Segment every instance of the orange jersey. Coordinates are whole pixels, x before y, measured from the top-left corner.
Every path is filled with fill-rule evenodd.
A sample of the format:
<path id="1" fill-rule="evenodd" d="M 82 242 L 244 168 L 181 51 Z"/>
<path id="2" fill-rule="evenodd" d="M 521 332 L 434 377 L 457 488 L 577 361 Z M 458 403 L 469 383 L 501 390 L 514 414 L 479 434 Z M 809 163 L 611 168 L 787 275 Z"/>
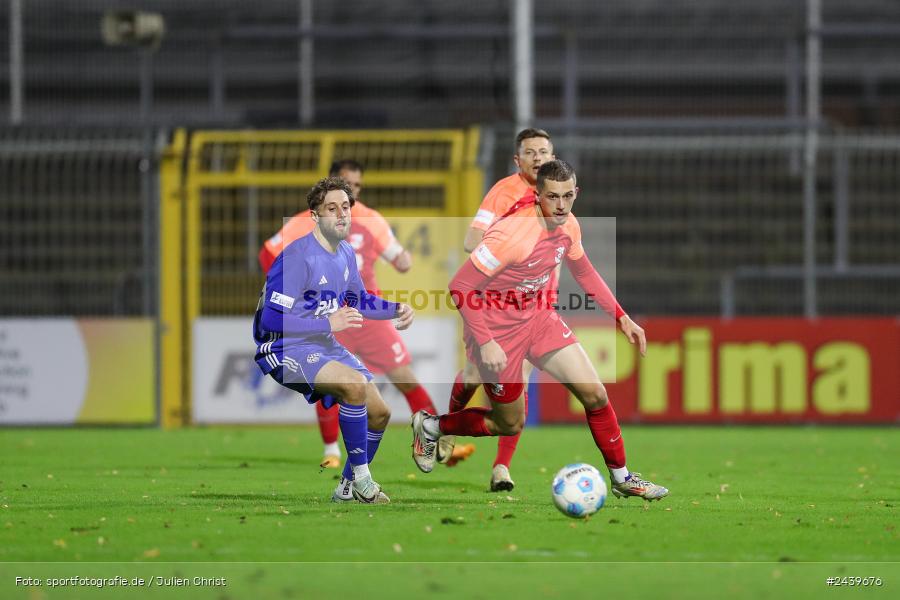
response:
<path id="1" fill-rule="evenodd" d="M 487 286 L 490 293 L 500 294 L 502 298 L 508 298 L 510 294 L 525 298 L 547 293 L 547 284 L 564 257 L 576 261 L 585 255 L 581 241 L 581 231 L 577 219 L 571 213 L 565 223 L 549 231 L 537 215 L 538 208 L 531 202 L 523 202 L 522 206 L 498 221 L 488 229 L 482 241 L 469 256 L 475 268 L 491 279 Z M 524 321 L 533 317 L 533 311 L 509 306 L 496 306 L 486 303 L 484 313 L 487 324 L 493 329 L 505 329 L 520 326 Z M 548 308 L 545 302 L 532 304 L 533 309 Z"/>
<path id="2" fill-rule="evenodd" d="M 365 287 L 371 292 L 377 292 L 378 287 L 375 277 L 375 264 L 380 256 L 391 263 L 404 250 L 394 236 L 388 223 L 380 213 L 356 200 L 351 210 L 351 225 L 350 232 L 346 240 L 354 249 L 358 268 Z M 291 218 L 280 231 L 266 241 L 260 256 L 260 262 L 265 272 L 272 262 L 288 244 L 313 231 L 315 224 L 309 211 L 304 211 Z"/>
<path id="3" fill-rule="evenodd" d="M 516 173 L 500 180 L 492 187 L 484 198 L 471 225 L 472 228 L 486 230 L 509 211 L 516 202 L 524 196 L 533 192 L 535 188 L 530 185 L 520 174 Z"/>

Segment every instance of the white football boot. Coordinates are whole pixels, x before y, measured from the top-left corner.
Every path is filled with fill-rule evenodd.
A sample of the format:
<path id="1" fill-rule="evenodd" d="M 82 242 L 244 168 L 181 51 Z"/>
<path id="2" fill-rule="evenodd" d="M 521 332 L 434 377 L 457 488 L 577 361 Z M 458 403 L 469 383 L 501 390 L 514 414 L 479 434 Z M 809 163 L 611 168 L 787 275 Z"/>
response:
<path id="1" fill-rule="evenodd" d="M 375 482 L 371 476 L 355 479 L 352 483 L 352 495 L 357 501 L 367 504 L 385 504 L 390 503 L 389 497 L 382 492 L 380 485 Z"/>
<path id="2" fill-rule="evenodd" d="M 508 468 L 505 465 L 499 464 L 493 467 L 490 488 L 491 492 L 508 491 L 513 490 L 515 486 L 514 482 L 511 478 Z"/>
<path id="3" fill-rule="evenodd" d="M 437 438 L 430 436 L 424 428 L 425 420 L 438 418 L 421 409 L 412 416 L 411 426 L 413 431 L 412 456 L 418 468 L 424 473 L 428 473 L 433 470 L 436 457 Z"/>
<path id="4" fill-rule="evenodd" d="M 617 483 L 613 482 L 611 489 L 613 494 L 618 498 L 640 497 L 647 501 L 660 500 L 669 494 L 669 490 L 664 487 L 642 479 L 640 478 L 641 473 L 631 472 L 625 482 Z"/>

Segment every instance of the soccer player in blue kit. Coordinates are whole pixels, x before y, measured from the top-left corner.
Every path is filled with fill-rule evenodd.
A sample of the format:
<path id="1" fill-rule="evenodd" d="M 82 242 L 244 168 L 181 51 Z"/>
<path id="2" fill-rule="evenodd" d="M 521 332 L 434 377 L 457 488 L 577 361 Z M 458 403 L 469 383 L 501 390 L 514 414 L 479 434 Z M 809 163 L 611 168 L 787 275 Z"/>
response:
<path id="1" fill-rule="evenodd" d="M 412 308 L 405 304 L 390 302 L 366 292 L 358 271 L 354 250 L 345 240 L 350 230 L 350 210 L 354 202 L 351 187 L 340 177 L 329 177 L 318 182 L 307 195 L 307 202 L 316 226 L 313 232 L 289 244 L 270 267 L 254 320 L 254 339 L 257 345 L 256 361 L 261 370 L 286 387 L 304 395 L 308 402 L 338 403 L 340 428 L 348 458 L 339 484 L 332 497 L 337 502 L 356 500 L 365 503 L 386 503 L 390 501 L 372 477 L 369 468 L 390 418 L 390 411 L 372 381 L 372 375 L 357 358 L 335 340 L 333 333 L 360 327 L 363 318 L 379 320 L 395 319 L 397 329 L 407 329 L 415 318 Z"/>

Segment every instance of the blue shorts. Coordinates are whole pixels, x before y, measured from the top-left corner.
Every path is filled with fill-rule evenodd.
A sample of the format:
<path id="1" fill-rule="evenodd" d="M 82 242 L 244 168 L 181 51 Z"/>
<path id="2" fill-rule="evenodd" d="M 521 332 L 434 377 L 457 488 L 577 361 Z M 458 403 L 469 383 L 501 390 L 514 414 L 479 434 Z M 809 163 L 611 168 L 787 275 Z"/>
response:
<path id="1" fill-rule="evenodd" d="M 372 375 L 359 359 L 342 346 L 336 342 L 330 345 L 310 344 L 292 345 L 284 349 L 280 365 L 270 372 L 271 376 L 282 385 L 304 395 L 310 404 L 322 400 L 327 407 L 335 403 L 333 398 L 319 394 L 315 390 L 315 378 L 322 367 L 332 361 L 336 361 L 349 367 L 359 372 L 369 381 L 373 379 Z"/>

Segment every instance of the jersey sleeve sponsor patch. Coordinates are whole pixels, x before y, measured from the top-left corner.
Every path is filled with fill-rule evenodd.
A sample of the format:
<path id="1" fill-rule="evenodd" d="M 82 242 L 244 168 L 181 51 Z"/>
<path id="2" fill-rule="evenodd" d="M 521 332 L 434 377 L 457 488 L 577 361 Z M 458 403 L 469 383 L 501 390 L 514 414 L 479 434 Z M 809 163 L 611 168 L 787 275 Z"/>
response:
<path id="1" fill-rule="evenodd" d="M 479 263 L 489 271 L 493 271 L 499 267 L 501 263 L 494 255 L 486 245 L 480 244 L 474 251 L 473 256 L 477 261 Z"/>
<path id="2" fill-rule="evenodd" d="M 474 217 L 475 222 L 482 223 L 487 225 L 491 225 L 495 219 L 495 215 L 493 212 L 483 209 L 479 209 L 476 214 L 475 219 Z"/>
<path id="3" fill-rule="evenodd" d="M 295 298 L 282 294 L 276 291 L 272 291 L 270 302 L 279 305 L 288 309 L 292 309 L 295 302 Z"/>
<path id="4" fill-rule="evenodd" d="M 381 254 L 382 257 L 389 262 L 393 261 L 395 259 L 403 252 L 403 248 L 397 240 L 393 240 L 385 249 Z"/>

